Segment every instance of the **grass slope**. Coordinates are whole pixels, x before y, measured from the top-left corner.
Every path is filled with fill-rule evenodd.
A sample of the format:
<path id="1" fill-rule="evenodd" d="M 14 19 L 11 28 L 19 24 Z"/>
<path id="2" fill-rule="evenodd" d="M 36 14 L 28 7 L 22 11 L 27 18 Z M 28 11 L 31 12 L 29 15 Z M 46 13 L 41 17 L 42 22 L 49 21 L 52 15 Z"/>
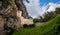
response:
<path id="1" fill-rule="evenodd" d="M 13 35 L 60 35 L 59 32 L 60 34 L 60 27 L 59 29 L 60 25 L 60 15 L 57 15 L 55 18 L 45 24 L 43 24 L 43 25 L 32 28 L 29 29 L 25 28 L 20 30 L 13 33 Z"/>

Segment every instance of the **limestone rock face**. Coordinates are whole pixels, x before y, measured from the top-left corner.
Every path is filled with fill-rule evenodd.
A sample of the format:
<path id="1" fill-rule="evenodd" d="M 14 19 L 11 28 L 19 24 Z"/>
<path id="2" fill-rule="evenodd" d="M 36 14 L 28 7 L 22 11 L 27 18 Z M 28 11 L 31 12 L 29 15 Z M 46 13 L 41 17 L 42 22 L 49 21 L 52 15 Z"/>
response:
<path id="1" fill-rule="evenodd" d="M 22 11 L 22 15 L 24 18 L 28 18 L 28 13 L 27 13 L 25 5 L 23 4 L 23 0 L 10 0 L 9 2 L 10 2 L 10 4 L 5 3 L 3 1 L 6 1 L 6 0 L 2 0 L 0 1 L 0 35 L 10 35 L 10 34 L 8 34 L 10 32 L 13 31 L 13 29 L 17 29 L 18 28 L 18 24 L 20 28 L 20 24 L 19 24 L 20 22 L 19 18 L 17 17 L 17 13 L 19 9 L 19 11 Z M 7 0 L 8 1 L 8 0 Z M 4 34 L 5 33 L 5 34 Z"/>
<path id="2" fill-rule="evenodd" d="M 25 18 L 29 18 L 25 5 L 23 4 L 23 0 L 16 0 L 18 1 L 15 0 L 16 4 L 18 8 L 18 10 L 22 11 L 22 16 Z"/>
<path id="3" fill-rule="evenodd" d="M 4 25 L 4 18 L 2 18 L 1 14 L 0 17 L 0 35 L 2 35 L 4 28 L 3 29 Z"/>

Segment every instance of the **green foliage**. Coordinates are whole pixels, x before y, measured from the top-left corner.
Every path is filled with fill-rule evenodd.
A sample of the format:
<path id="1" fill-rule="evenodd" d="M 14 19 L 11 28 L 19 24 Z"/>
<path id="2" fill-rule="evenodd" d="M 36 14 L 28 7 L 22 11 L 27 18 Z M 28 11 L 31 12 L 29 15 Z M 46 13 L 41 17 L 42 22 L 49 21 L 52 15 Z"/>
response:
<path id="1" fill-rule="evenodd" d="M 48 12 L 44 14 L 43 13 L 43 18 L 41 15 L 39 21 L 40 22 L 46 22 L 54 18 L 56 15 L 54 12 Z"/>
<path id="2" fill-rule="evenodd" d="M 56 16 L 54 12 L 48 12 L 44 14 L 43 22 L 46 22 L 50 20 Z"/>
<path id="3" fill-rule="evenodd" d="M 39 19 L 38 18 L 34 18 L 33 21 L 35 23 L 39 22 Z"/>
<path id="4" fill-rule="evenodd" d="M 10 0 L 0 0 L 1 1 L 5 4 L 10 4 Z"/>
<path id="5" fill-rule="evenodd" d="M 44 17 L 40 16 L 39 22 L 43 22 L 43 18 Z"/>
<path id="6" fill-rule="evenodd" d="M 60 8 L 56 8 L 56 9 L 55 13 L 58 14 L 60 14 Z"/>
<path id="7" fill-rule="evenodd" d="M 48 22 L 45 23 L 47 24 L 43 24 L 43 25 L 32 28 L 29 29 L 25 28 L 17 31 L 12 34 L 15 35 L 60 35 L 60 15 L 57 15 L 56 17 Z"/>
<path id="8" fill-rule="evenodd" d="M 35 24 L 31 24 L 29 25 L 25 24 L 24 23 L 23 28 L 30 28 L 35 27 Z"/>
<path id="9" fill-rule="evenodd" d="M 30 24 L 29 26 L 30 28 L 35 27 L 35 24 Z"/>

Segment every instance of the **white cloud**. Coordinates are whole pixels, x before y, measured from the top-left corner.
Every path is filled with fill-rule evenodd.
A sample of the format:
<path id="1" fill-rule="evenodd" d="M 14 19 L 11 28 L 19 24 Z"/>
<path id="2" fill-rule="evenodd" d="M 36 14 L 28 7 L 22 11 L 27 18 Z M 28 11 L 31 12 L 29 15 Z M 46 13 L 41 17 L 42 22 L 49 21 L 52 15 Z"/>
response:
<path id="1" fill-rule="evenodd" d="M 39 0 L 27 0 L 31 3 L 28 3 L 24 1 L 25 6 L 26 5 L 28 13 L 29 13 L 29 15 L 33 17 L 33 18 L 38 16 L 44 14 L 44 12 L 51 11 L 55 11 L 56 6 L 57 7 L 60 7 L 60 4 L 55 3 L 51 3 L 51 2 L 46 5 L 45 3 L 43 6 L 40 6 Z"/>
<path id="2" fill-rule="evenodd" d="M 30 3 L 28 3 L 24 2 L 27 8 L 29 15 L 33 16 L 31 17 L 35 17 L 39 14 L 37 13 L 40 12 L 39 0 L 29 0 Z"/>
<path id="3" fill-rule="evenodd" d="M 48 3 L 49 7 L 47 11 L 55 11 L 56 8 L 60 7 L 60 4 L 54 3 L 49 3 L 49 5 Z"/>

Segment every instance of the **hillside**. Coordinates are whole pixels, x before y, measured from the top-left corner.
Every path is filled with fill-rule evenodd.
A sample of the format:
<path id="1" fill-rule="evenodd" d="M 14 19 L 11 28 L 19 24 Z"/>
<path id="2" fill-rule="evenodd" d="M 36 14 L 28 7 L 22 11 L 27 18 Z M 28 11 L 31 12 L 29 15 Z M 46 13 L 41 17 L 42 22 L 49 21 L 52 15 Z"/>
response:
<path id="1" fill-rule="evenodd" d="M 43 25 L 32 28 L 27 29 L 27 28 L 22 29 L 14 32 L 13 35 L 60 35 L 60 27 L 59 29 L 60 25 L 60 14 L 58 15 L 53 19 L 48 22 L 45 23 L 47 24 L 43 24 Z"/>

